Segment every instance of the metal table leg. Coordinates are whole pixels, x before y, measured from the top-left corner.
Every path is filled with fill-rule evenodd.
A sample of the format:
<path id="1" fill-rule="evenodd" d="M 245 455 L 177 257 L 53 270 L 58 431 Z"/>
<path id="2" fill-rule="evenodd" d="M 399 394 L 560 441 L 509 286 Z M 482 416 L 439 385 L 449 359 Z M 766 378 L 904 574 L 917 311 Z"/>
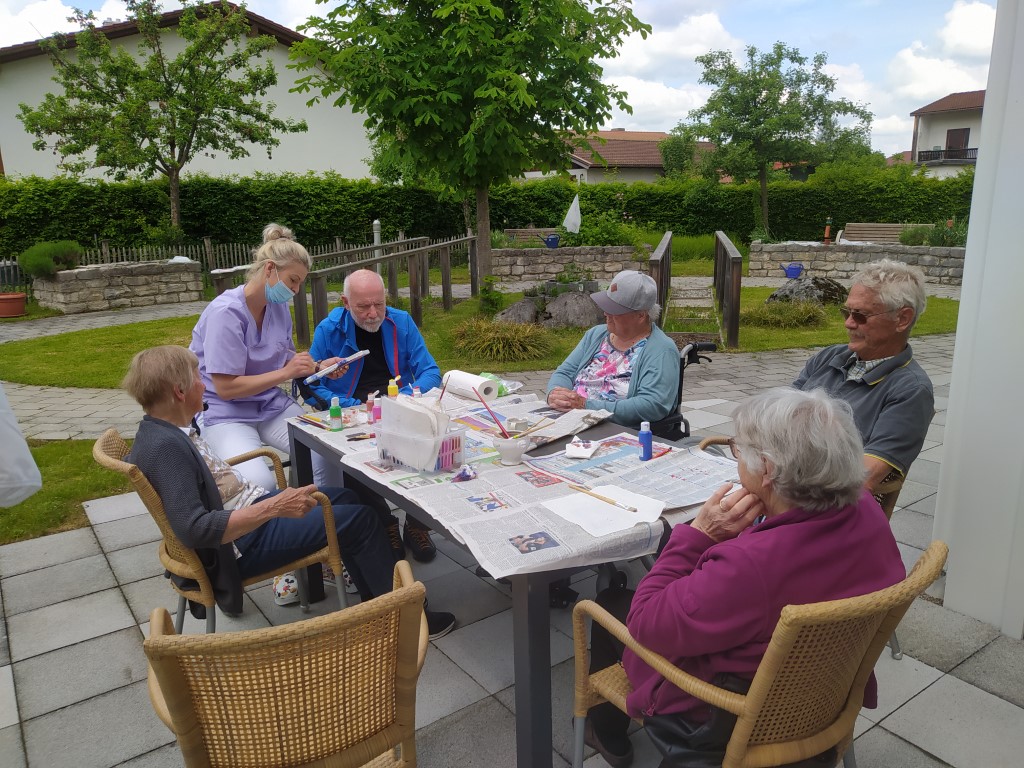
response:
<path id="1" fill-rule="evenodd" d="M 513 603 L 514 674 L 515 681 L 517 768 L 552 768 L 552 740 L 550 626 L 547 574 L 528 574 L 509 577 L 512 583 Z"/>

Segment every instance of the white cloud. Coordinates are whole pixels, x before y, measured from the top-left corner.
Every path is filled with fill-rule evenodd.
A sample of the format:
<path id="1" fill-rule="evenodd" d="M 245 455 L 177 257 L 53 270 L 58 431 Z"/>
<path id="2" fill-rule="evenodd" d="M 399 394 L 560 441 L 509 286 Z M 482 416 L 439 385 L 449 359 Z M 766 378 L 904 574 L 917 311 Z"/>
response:
<path id="1" fill-rule="evenodd" d="M 989 59 L 995 23 L 995 8 L 982 2 L 967 2 L 963 0 L 956 0 L 951 10 L 945 14 L 946 25 L 938 32 L 944 53 L 950 56 L 962 56 Z"/>
<path id="2" fill-rule="evenodd" d="M 34 41 L 51 35 L 57 32 L 73 32 L 78 30 L 78 26 L 66 20 L 74 13 L 73 5 L 64 3 L 60 0 L 35 0 L 27 3 L 3 2 L 0 6 L 0 47 Z M 125 18 L 127 14 L 124 3 L 113 0 L 108 0 L 94 13 L 100 21 L 110 18 Z"/>
<path id="3" fill-rule="evenodd" d="M 605 71 L 605 79 L 616 79 L 623 75 L 651 79 L 657 79 L 674 85 L 690 80 L 697 82 L 701 69 L 694 61 L 695 57 L 709 51 L 727 49 L 737 53 L 743 49 L 742 42 L 728 33 L 715 13 L 706 13 L 686 18 L 672 27 L 656 29 L 644 39 L 638 34 L 630 35 L 621 47 L 618 58 L 602 61 Z"/>
<path id="4" fill-rule="evenodd" d="M 618 77 L 611 82 L 628 93 L 627 101 L 634 111 L 632 115 L 615 110 L 612 119 L 605 124 L 604 128 L 624 128 L 628 130 L 669 131 L 687 116 L 688 112 L 703 105 L 710 94 L 710 89 L 694 84 L 676 88 L 659 82 L 630 77 Z"/>
<path id="5" fill-rule="evenodd" d="M 888 78 L 894 94 L 907 98 L 914 98 L 918 103 L 910 111 L 950 93 L 984 89 L 987 78 L 988 62 L 967 64 L 952 58 L 947 58 L 930 55 L 921 42 L 916 42 L 909 47 L 899 51 L 889 64 Z"/>
<path id="6" fill-rule="evenodd" d="M 837 81 L 833 96 L 848 99 L 858 104 L 870 104 L 874 89 L 872 84 L 867 80 L 860 64 L 845 65 L 826 64 L 824 68 L 825 73 Z"/>
<path id="7" fill-rule="evenodd" d="M 888 156 L 910 148 L 912 142 L 913 118 L 891 114 L 886 116 L 876 117 L 872 124 L 872 133 L 871 140 L 872 148 L 883 153 Z"/>

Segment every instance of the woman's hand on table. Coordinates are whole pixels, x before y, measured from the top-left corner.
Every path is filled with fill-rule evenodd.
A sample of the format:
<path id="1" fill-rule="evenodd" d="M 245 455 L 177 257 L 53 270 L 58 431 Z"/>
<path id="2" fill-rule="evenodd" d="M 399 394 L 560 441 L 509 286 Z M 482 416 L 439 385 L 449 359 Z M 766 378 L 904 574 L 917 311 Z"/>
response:
<path id="1" fill-rule="evenodd" d="M 581 409 L 586 407 L 586 399 L 581 395 L 570 389 L 562 387 L 555 387 L 548 393 L 547 400 L 547 404 L 553 408 L 562 411 L 567 411 L 575 409 Z"/>
<path id="2" fill-rule="evenodd" d="M 752 524 L 755 518 L 766 512 L 765 507 L 759 498 L 741 487 L 734 493 L 726 496 L 733 487 L 733 483 L 727 483 L 716 490 L 703 505 L 692 523 L 693 527 L 703 532 L 716 543 L 733 538 Z"/>

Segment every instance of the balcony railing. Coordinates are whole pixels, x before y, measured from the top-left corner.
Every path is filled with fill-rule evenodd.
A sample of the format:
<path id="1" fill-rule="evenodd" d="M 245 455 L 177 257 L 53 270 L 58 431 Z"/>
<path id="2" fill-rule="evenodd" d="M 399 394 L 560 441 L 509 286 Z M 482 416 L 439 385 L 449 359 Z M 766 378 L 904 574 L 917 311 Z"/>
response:
<path id="1" fill-rule="evenodd" d="M 922 163 L 931 162 L 958 161 L 961 162 L 977 162 L 977 148 L 964 148 L 962 149 L 924 150 L 918 152 L 918 162 Z"/>

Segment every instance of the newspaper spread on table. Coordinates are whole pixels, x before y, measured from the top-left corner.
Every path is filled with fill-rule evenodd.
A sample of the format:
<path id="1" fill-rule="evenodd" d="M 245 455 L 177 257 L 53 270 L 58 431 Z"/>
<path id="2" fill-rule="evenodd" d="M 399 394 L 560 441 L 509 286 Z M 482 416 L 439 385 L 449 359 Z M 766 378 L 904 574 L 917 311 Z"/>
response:
<path id="1" fill-rule="evenodd" d="M 563 451 L 513 466 L 502 466 L 485 435 L 471 431 L 466 434 L 467 454 L 477 474 L 473 479 L 453 483 L 454 472 L 420 473 L 379 461 L 376 450 L 348 451 L 341 462 L 382 483 L 423 509 L 468 547 L 481 566 L 494 577 L 597 564 L 655 552 L 664 527 L 660 521 L 638 524 L 628 529 L 597 538 L 546 507 L 543 502 L 573 494 L 569 482 L 588 486 L 617 485 L 665 502 L 667 510 L 701 504 L 721 483 L 736 481 L 736 463 L 698 450 L 673 448 L 655 443 L 656 459 L 640 463 L 636 437 L 625 433 L 601 440 L 602 446 L 591 458 L 583 460 L 566 459 Z"/>

